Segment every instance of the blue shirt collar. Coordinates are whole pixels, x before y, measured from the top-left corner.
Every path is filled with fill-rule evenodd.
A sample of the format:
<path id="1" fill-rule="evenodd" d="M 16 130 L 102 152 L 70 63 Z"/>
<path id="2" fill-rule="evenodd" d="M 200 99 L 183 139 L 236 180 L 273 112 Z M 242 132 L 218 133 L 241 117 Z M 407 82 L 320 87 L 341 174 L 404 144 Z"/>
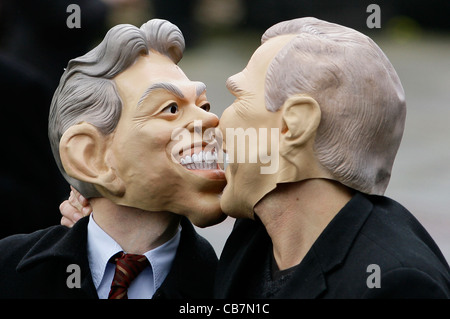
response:
<path id="1" fill-rule="evenodd" d="M 88 225 L 88 237 L 87 241 L 88 251 L 88 259 L 93 281 L 96 288 L 98 288 L 103 278 L 108 262 L 113 255 L 123 250 L 117 242 L 111 237 L 95 222 L 93 214 L 91 214 Z M 150 263 L 153 273 L 155 291 L 159 288 L 170 271 L 180 241 L 181 233 L 181 225 L 176 234 L 167 242 L 151 250 L 144 253 Z"/>

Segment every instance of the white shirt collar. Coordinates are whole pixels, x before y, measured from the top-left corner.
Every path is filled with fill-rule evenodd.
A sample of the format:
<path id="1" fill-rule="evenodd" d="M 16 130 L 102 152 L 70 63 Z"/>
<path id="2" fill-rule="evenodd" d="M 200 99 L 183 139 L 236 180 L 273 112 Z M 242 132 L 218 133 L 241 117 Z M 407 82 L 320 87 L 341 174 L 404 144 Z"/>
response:
<path id="1" fill-rule="evenodd" d="M 108 262 L 113 255 L 123 250 L 117 242 L 111 237 L 96 223 L 91 213 L 88 225 L 88 236 L 87 240 L 89 264 L 94 284 L 97 290 L 103 278 Z M 170 271 L 179 243 L 181 235 L 181 225 L 177 232 L 169 241 L 145 253 L 144 254 L 149 261 L 153 272 L 154 284 L 154 291 L 158 289 Z"/>

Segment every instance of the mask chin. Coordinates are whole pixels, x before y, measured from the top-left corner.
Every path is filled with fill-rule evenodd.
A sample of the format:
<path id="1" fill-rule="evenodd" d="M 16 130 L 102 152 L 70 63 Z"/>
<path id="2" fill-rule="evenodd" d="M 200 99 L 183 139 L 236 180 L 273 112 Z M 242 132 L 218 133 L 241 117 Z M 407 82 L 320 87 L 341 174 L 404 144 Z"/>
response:
<path id="1" fill-rule="evenodd" d="M 227 216 L 223 213 L 219 204 L 218 199 L 216 199 L 216 204 L 209 201 L 204 201 L 202 206 L 192 207 L 188 213 L 184 212 L 183 215 L 187 217 L 195 226 L 202 228 L 212 226 L 217 224 L 223 221 Z"/>

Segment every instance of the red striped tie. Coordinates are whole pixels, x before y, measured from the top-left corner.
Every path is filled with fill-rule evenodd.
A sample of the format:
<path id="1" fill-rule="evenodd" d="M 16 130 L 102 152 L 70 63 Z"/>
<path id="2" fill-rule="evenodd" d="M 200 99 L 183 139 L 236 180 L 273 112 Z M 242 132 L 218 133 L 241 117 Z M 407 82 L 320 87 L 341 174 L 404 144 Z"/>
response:
<path id="1" fill-rule="evenodd" d="M 144 255 L 128 254 L 121 252 L 112 258 L 116 263 L 116 268 L 115 273 L 108 299 L 128 299 L 127 292 L 128 288 L 133 280 L 149 265 L 148 259 Z"/>

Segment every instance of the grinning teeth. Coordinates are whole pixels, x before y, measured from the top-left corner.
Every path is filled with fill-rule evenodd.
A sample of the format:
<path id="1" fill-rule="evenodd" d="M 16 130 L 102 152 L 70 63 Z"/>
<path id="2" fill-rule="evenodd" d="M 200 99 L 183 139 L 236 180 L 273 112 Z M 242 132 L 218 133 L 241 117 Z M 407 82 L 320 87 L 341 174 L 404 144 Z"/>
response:
<path id="1" fill-rule="evenodd" d="M 216 160 L 216 156 L 215 156 L 209 151 L 205 153 L 204 160 L 207 164 L 211 164 L 212 163 Z"/>
<path id="2" fill-rule="evenodd" d="M 200 151 L 199 153 L 185 156 L 185 157 L 180 159 L 181 165 L 188 169 L 198 169 L 202 170 L 209 169 L 217 169 L 217 153 L 213 151 L 213 152 L 209 151 L 205 152 L 206 151 Z"/>

